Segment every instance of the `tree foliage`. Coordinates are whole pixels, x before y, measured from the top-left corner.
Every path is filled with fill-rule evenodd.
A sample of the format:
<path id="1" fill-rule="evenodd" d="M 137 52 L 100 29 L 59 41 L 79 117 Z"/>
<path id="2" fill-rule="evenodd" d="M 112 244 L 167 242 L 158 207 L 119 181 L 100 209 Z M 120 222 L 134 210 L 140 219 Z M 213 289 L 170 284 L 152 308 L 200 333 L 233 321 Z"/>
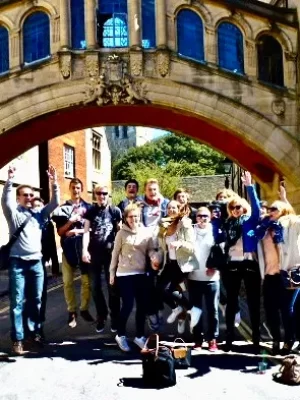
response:
<path id="1" fill-rule="evenodd" d="M 144 181 L 149 177 L 158 177 L 153 174 L 160 174 L 160 179 L 167 179 L 166 176 L 173 177 L 193 176 L 202 175 L 213 175 L 219 173 L 223 173 L 222 161 L 225 157 L 214 150 L 187 137 L 180 135 L 170 134 L 139 147 L 129 149 L 127 153 L 113 163 L 113 180 L 124 179 L 129 179 L 131 176 L 137 178 L 138 174 L 142 178 L 140 182 Z"/>

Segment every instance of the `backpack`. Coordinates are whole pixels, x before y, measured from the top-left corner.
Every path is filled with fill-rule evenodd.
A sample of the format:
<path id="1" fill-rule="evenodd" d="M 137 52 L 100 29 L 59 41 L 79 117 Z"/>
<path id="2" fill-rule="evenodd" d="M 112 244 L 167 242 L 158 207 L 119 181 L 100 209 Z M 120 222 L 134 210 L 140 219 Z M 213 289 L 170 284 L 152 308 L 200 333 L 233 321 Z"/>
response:
<path id="1" fill-rule="evenodd" d="M 300 357 L 296 355 L 288 355 L 290 356 L 286 356 L 282 361 L 282 364 L 279 371 L 273 375 L 273 379 L 277 382 L 289 385 L 295 385 L 300 384 Z"/>

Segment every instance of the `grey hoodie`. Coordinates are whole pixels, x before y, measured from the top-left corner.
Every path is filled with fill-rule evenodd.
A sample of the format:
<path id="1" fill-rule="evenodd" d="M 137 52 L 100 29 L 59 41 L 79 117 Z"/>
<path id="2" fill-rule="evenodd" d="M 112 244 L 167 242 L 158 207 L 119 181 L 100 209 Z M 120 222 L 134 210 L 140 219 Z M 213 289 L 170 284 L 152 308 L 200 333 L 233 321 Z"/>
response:
<path id="1" fill-rule="evenodd" d="M 13 185 L 12 180 L 7 180 L 4 187 L 1 202 L 4 214 L 8 224 L 10 237 L 14 234 L 18 227 L 24 222 L 28 215 L 32 214 L 32 217 L 29 221 L 12 247 L 10 253 L 10 257 L 16 257 L 25 260 L 39 260 L 42 258 L 41 245 L 42 229 L 44 224 L 48 219 L 50 215 L 59 204 L 59 189 L 57 184 L 52 184 L 52 196 L 50 202 L 39 211 L 32 211 L 17 204 L 14 193 L 12 189 Z"/>

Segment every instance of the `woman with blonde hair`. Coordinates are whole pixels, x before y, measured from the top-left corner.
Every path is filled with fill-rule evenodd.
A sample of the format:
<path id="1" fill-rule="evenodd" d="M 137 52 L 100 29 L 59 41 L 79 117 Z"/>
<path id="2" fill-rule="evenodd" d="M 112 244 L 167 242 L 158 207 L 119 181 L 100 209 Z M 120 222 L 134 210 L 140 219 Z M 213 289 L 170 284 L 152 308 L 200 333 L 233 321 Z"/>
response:
<path id="1" fill-rule="evenodd" d="M 167 319 L 167 323 L 173 323 L 180 314 L 186 309 L 191 317 L 190 325 L 192 329 L 198 322 L 202 311 L 197 307 L 193 307 L 183 293 L 178 290 L 178 287 L 182 285 L 187 277 L 188 273 L 199 268 L 198 262 L 195 256 L 194 241 L 194 234 L 192 224 L 190 219 L 180 213 L 181 207 L 177 201 L 173 200 L 168 203 L 167 210 L 167 217 L 162 219 L 160 224 L 159 241 L 159 246 L 162 252 L 162 262 L 163 268 L 159 277 L 158 287 L 163 301 L 172 308 L 172 312 Z"/>
<path id="2" fill-rule="evenodd" d="M 110 266 L 110 284 L 114 285 L 116 280 L 122 301 L 122 305 L 119 318 L 117 325 L 117 330 L 116 341 L 121 350 L 126 352 L 130 351 L 126 336 L 126 325 L 129 317 L 133 309 L 134 301 L 136 302 L 136 336 L 133 342 L 142 349 L 146 340 L 144 336 L 144 329 L 148 298 L 146 270 L 147 256 L 149 256 L 153 268 L 157 269 L 158 265 L 153 257 L 156 253 L 151 231 L 140 223 L 140 207 L 136 204 L 129 204 L 124 211 L 124 223 L 120 231 L 117 233 Z"/>
<path id="3" fill-rule="evenodd" d="M 225 244 L 225 249 L 228 260 L 223 272 L 223 280 L 227 295 L 226 319 L 227 333 L 225 350 L 231 350 L 234 339 L 234 326 L 235 316 L 238 305 L 238 299 L 242 281 L 244 281 L 252 328 L 252 339 L 255 351 L 259 351 L 260 329 L 260 294 L 261 280 L 258 262 L 257 261 L 257 240 L 253 232 L 259 221 L 260 212 L 259 201 L 249 172 L 245 172 L 242 179 L 250 199 L 251 207 L 246 200 L 239 197 L 233 197 L 228 203 L 227 207 L 229 216 L 225 223 L 224 228 L 226 237 Z"/>
<path id="4" fill-rule="evenodd" d="M 267 321 L 273 337 L 273 353 L 278 354 L 280 350 L 280 313 L 281 313 L 284 329 L 284 345 L 282 351 L 283 355 L 289 354 L 293 347 L 296 337 L 296 318 L 295 305 L 299 295 L 300 289 L 300 279 L 298 287 L 291 290 L 293 276 L 299 276 L 300 272 L 300 217 L 296 215 L 292 206 L 287 202 L 286 198 L 285 189 L 281 187 L 281 195 L 282 201 L 278 200 L 272 203 L 268 210 L 269 215 L 262 220 L 256 230 L 256 236 L 260 239 L 259 254 L 259 258 L 261 273 L 264 278 L 263 289 L 264 299 Z"/>

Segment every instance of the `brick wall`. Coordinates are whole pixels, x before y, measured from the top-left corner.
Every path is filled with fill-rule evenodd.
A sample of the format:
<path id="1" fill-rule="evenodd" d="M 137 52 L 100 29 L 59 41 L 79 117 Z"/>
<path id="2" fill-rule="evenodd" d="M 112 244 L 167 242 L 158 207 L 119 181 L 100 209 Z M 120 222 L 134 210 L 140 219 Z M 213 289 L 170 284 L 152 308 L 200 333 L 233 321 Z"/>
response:
<path id="1" fill-rule="evenodd" d="M 83 130 L 66 134 L 51 140 L 48 143 L 49 159 L 49 163 L 54 165 L 56 167 L 58 175 L 58 180 L 61 190 L 61 203 L 65 201 L 69 198 L 69 185 L 71 178 L 64 176 L 64 144 L 74 147 L 75 151 L 75 177 L 79 178 L 83 183 L 84 188 L 82 197 L 87 200 L 90 200 L 91 195 L 87 191 L 87 175 L 86 170 L 87 166 L 86 153 L 85 134 Z"/>

